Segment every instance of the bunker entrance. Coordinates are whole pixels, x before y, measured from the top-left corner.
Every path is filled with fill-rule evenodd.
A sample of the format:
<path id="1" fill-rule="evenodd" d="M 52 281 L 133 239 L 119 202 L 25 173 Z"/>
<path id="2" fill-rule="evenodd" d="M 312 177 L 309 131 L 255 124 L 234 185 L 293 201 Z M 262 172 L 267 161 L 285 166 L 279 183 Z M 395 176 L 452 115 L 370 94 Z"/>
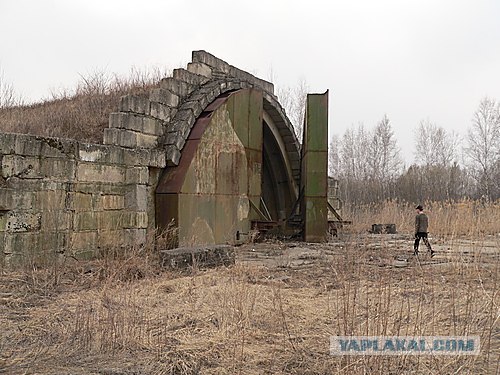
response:
<path id="1" fill-rule="evenodd" d="M 292 176 L 285 145 L 279 130 L 264 109 L 264 100 L 261 91 L 254 89 L 244 89 L 221 95 L 206 108 L 196 121 L 186 141 L 179 164 L 165 169 L 156 190 L 156 223 L 160 230 L 173 223 L 178 229 L 178 246 L 230 243 L 243 239 L 253 228 L 263 232 L 271 230 L 275 233 L 283 232 L 296 199 L 294 195 L 295 181 Z"/>
<path id="2" fill-rule="evenodd" d="M 284 157 L 282 152 L 269 124 L 264 121 L 263 126 L 262 178 L 262 205 L 268 214 L 271 221 L 284 224 L 291 212 L 293 203 L 292 192 L 289 183 L 289 178 Z"/>

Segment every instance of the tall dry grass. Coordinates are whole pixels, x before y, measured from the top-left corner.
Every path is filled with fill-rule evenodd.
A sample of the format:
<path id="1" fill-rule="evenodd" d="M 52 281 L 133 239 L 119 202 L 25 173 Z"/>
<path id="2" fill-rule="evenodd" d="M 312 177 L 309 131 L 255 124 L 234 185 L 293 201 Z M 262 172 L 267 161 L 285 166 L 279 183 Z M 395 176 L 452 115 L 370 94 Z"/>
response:
<path id="1" fill-rule="evenodd" d="M 161 79 L 169 75 L 170 69 L 153 67 L 148 69 L 142 69 L 132 68 L 129 74 L 124 76 L 109 73 L 102 70 L 96 70 L 85 75 L 81 75 L 75 89 L 64 89 L 52 93 L 50 97 L 40 102 L 27 105 L 17 105 L 0 108 L 0 131 L 69 138 L 98 143 L 102 142 L 103 131 L 108 125 L 109 114 L 118 111 L 120 97 L 127 94 L 148 95 L 151 88 L 158 86 Z"/>
<path id="2" fill-rule="evenodd" d="M 61 264 L 56 274 L 52 269 L 28 269 L 17 273 L 4 270 L 0 276 L 0 372 L 10 374 L 298 374 L 497 374 L 500 370 L 500 262 L 498 246 L 490 256 L 484 256 L 480 243 L 459 256 L 439 255 L 435 264 L 411 260 L 406 268 L 391 268 L 392 260 L 404 251 L 406 244 L 383 236 L 368 236 L 355 233 L 343 236 L 332 244 L 306 245 L 319 254 L 309 266 L 294 266 L 292 261 L 283 262 L 281 254 L 288 246 L 282 242 L 262 244 L 266 255 L 275 254 L 266 266 L 260 267 L 244 264 L 213 270 L 192 269 L 190 274 L 165 272 L 159 268 L 158 255 L 153 244 L 159 238 L 150 238 L 148 247 L 126 250 L 110 249 L 96 260 Z M 400 356 L 334 357 L 329 354 L 329 337 L 340 335 L 480 335 L 482 349 L 480 356 Z M 168 247 L 169 235 L 163 234 L 161 247 Z M 397 214 L 395 206 L 387 205 L 388 213 Z M 449 252 L 461 252 L 450 241 Z M 453 233 L 453 227 L 443 228 L 444 233 Z M 451 208 L 448 213 L 462 212 L 460 208 Z M 382 210 L 382 219 L 392 217 Z M 486 235 L 473 237 L 480 242 Z M 495 212 L 488 208 L 488 216 Z"/>
<path id="3" fill-rule="evenodd" d="M 425 212 L 428 216 L 430 221 L 429 231 L 434 234 L 445 236 L 464 236 L 475 237 L 483 235 L 500 235 L 500 201 L 488 203 L 469 199 L 456 202 L 424 202 Z M 344 207 L 343 212 L 345 217 L 353 221 L 352 230 L 357 233 L 366 232 L 374 223 L 395 223 L 399 232 L 414 233 L 415 205 L 405 202 L 387 201 L 382 203 L 352 207 Z"/>
<path id="4" fill-rule="evenodd" d="M 364 237 L 354 237 L 338 244 L 319 246 L 323 254 L 308 269 L 281 265 L 278 269 L 243 265 L 210 271 L 194 270 L 192 274 L 150 274 L 140 278 L 120 278 L 118 270 L 92 286 L 83 288 L 80 281 L 86 274 L 62 283 L 68 289 L 31 303 L 26 295 L 19 295 L 16 303 L 5 297 L 0 303 L 2 328 L 0 366 L 6 373 L 79 374 L 304 374 L 492 374 L 499 372 L 500 348 L 499 262 L 487 263 L 478 257 L 465 261 L 459 257 L 451 263 L 433 267 L 413 265 L 404 269 L 384 267 L 369 262 L 374 256 L 390 258 L 398 251 L 387 246 L 368 251 Z M 334 357 L 329 355 L 329 336 L 336 335 L 469 335 L 481 336 L 481 356 L 456 356 Z"/>

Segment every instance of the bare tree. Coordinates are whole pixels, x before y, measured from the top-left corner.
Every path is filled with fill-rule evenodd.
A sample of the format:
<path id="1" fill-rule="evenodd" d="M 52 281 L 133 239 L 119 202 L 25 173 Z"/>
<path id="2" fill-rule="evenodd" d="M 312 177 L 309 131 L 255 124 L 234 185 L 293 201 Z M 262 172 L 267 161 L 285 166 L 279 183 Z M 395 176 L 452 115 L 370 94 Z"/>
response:
<path id="1" fill-rule="evenodd" d="M 403 162 L 397 142 L 388 117 L 386 114 L 370 133 L 366 162 L 368 168 L 367 175 L 369 184 L 365 186 L 371 190 L 371 200 L 377 201 L 393 197 L 396 177 L 399 176 Z"/>
<path id="2" fill-rule="evenodd" d="M 385 183 L 391 180 L 400 173 L 403 162 L 397 142 L 388 117 L 385 114 L 381 121 L 376 126 L 372 134 L 369 150 L 370 152 L 367 160 L 370 166 L 370 173 L 372 177 Z"/>
<path id="3" fill-rule="evenodd" d="M 498 198 L 499 194 L 498 181 L 495 181 L 494 176 L 499 172 L 495 171 L 500 163 L 500 103 L 493 99 L 487 98 L 483 98 L 480 103 L 478 108 L 474 114 L 471 126 L 468 131 L 467 146 L 465 150 L 473 175 L 477 182 L 479 194 L 489 199 L 493 199 Z"/>
<path id="4" fill-rule="evenodd" d="M 409 181 L 416 176 L 418 180 L 414 181 L 420 193 L 409 198 L 407 192 L 405 192 L 405 199 L 413 200 L 418 199 L 441 200 L 458 199 L 464 191 L 460 182 L 463 172 L 457 162 L 457 151 L 459 140 L 458 135 L 453 132 L 447 132 L 444 128 L 436 125 L 427 119 L 421 121 L 415 131 L 416 139 L 415 162 L 414 169 L 406 171 L 404 179 Z"/>
<path id="5" fill-rule="evenodd" d="M 280 87 L 277 88 L 277 96 L 279 97 L 280 101 L 284 108 L 287 115 L 293 126 L 298 139 L 302 141 L 304 119 L 307 94 L 309 90 L 309 87 L 306 81 L 302 77 L 298 82 L 296 86 Z"/>
<path id="6" fill-rule="evenodd" d="M 340 181 L 340 189 L 343 200 L 353 203 L 362 202 L 366 200 L 368 196 L 368 191 L 364 185 L 367 179 L 367 173 L 368 169 L 366 161 L 368 155 L 369 133 L 365 130 L 364 125 L 361 123 L 356 126 L 352 126 L 346 130 L 338 143 L 338 175 L 336 176 Z"/>
<path id="7" fill-rule="evenodd" d="M 366 161 L 368 153 L 369 135 L 365 129 L 363 124 L 359 123 L 356 127 L 352 126 L 345 131 L 340 142 L 340 153 L 339 164 L 341 173 L 343 177 L 353 180 L 364 180 L 367 176 L 367 168 Z"/>
<path id="8" fill-rule="evenodd" d="M 0 70 L 0 109 L 5 108 L 13 107 L 13 106 L 21 104 L 21 98 L 17 96 L 14 89 L 12 84 L 6 81 L 3 71 Z"/>
<path id="9" fill-rule="evenodd" d="M 456 152 L 459 141 L 457 134 L 453 132 L 449 133 L 443 128 L 439 126 L 427 119 L 421 121 L 416 130 L 416 140 L 415 161 L 418 165 L 437 166 L 451 166 L 457 159 L 457 154 Z"/>
<path id="10" fill-rule="evenodd" d="M 329 175 L 333 177 L 338 178 L 340 174 L 340 166 L 339 153 L 340 141 L 338 135 L 334 134 L 332 137 L 329 147 L 328 153 Z"/>

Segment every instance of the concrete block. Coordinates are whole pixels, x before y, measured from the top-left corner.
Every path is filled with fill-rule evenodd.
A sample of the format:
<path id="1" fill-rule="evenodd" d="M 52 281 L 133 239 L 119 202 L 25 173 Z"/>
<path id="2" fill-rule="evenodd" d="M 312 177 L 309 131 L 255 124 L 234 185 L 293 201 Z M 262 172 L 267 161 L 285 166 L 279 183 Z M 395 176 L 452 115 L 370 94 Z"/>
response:
<path id="1" fill-rule="evenodd" d="M 17 134 L 9 133 L 0 133 L 0 154 L 12 154 L 16 152 L 15 149 L 16 139 L 18 135 Z"/>
<path id="2" fill-rule="evenodd" d="M 155 151 L 148 149 L 139 149 L 124 149 L 124 163 L 128 166 L 144 166 L 148 165 L 150 157 L 150 153 Z"/>
<path id="3" fill-rule="evenodd" d="M 7 212 L 4 211 L 0 211 L 0 232 L 5 232 L 6 230 L 8 218 Z M 0 251 L 1 253 L 2 247 L 3 245 L 0 245 Z"/>
<path id="4" fill-rule="evenodd" d="M 88 231 L 86 232 L 72 232 L 70 239 L 70 249 L 74 252 L 85 250 L 89 250 L 96 249 L 97 237 L 97 231 Z"/>
<path id="5" fill-rule="evenodd" d="M 203 63 L 199 62 L 192 62 L 187 64 L 187 70 L 191 72 L 192 73 L 200 75 L 209 78 L 213 77 L 212 76 L 212 68 L 209 66 Z"/>
<path id="6" fill-rule="evenodd" d="M 40 159 L 35 157 L 24 156 L 14 155 L 4 155 L 1 160 L 2 163 L 1 168 L 3 178 L 19 177 L 25 179 L 36 178 L 40 178 Z"/>
<path id="7" fill-rule="evenodd" d="M 204 109 L 199 101 L 189 101 L 184 103 L 183 102 L 182 108 L 185 109 L 191 110 L 195 118 L 199 116 Z"/>
<path id="8" fill-rule="evenodd" d="M 79 161 L 94 162 L 112 164 L 123 164 L 124 160 L 124 150 L 123 148 L 110 145 L 100 145 L 85 143 L 81 143 L 79 149 L 78 157 L 79 156 Z"/>
<path id="9" fill-rule="evenodd" d="M 123 195 L 128 191 L 128 186 L 123 184 L 112 184 L 104 182 L 79 182 L 72 184 L 72 191 L 76 192 L 95 195 L 100 194 Z"/>
<path id="10" fill-rule="evenodd" d="M 238 81 L 228 81 L 222 84 L 221 82 L 221 92 L 224 86 L 224 91 L 237 90 L 242 88 L 242 86 L 240 82 Z"/>
<path id="11" fill-rule="evenodd" d="M 245 87 L 248 88 L 253 86 L 257 86 L 261 88 L 265 91 L 271 93 L 269 94 L 274 94 L 274 86 L 272 83 L 256 77 L 249 73 L 234 67 L 231 67 L 229 74 L 234 77 L 238 78 L 251 84 L 250 86 Z"/>
<path id="12" fill-rule="evenodd" d="M 139 222 L 136 212 L 117 210 L 109 210 L 105 211 L 75 212 L 74 217 L 74 231 L 100 230 L 119 230 L 125 228 L 136 228 Z"/>
<path id="13" fill-rule="evenodd" d="M 12 189 L 19 191 L 32 191 L 43 190 L 44 186 L 44 181 L 40 179 L 29 179 L 13 176 L 8 178 L 2 186 L 7 188 Z M 0 181 L 2 181 L 1 179 L 0 177 Z"/>
<path id="14" fill-rule="evenodd" d="M 71 159 L 47 158 L 42 158 L 40 161 L 40 177 L 45 178 L 56 179 L 66 181 L 72 181 L 75 179 L 76 161 Z"/>
<path id="15" fill-rule="evenodd" d="M 175 117 L 175 121 L 168 127 L 168 131 L 172 131 L 179 130 L 183 133 L 185 133 L 187 129 L 191 129 L 196 120 L 196 117 L 191 109 L 182 109 L 177 113 Z"/>
<path id="16" fill-rule="evenodd" d="M 125 180 L 127 184 L 148 184 L 149 180 L 149 171 L 148 167 L 134 167 L 130 168 L 127 168 L 126 173 L 126 180 Z"/>
<path id="17" fill-rule="evenodd" d="M 181 116 L 173 121 L 168 128 L 168 133 L 177 132 L 182 135 L 188 134 L 193 126 L 195 121 L 195 118 L 191 110 L 183 110 Z"/>
<path id="18" fill-rule="evenodd" d="M 159 120 L 129 113 L 110 113 L 109 124 L 110 128 L 118 128 L 122 129 L 131 130 L 152 135 L 163 135 L 163 127 L 159 121 Z"/>
<path id="19" fill-rule="evenodd" d="M 92 211 L 86 212 L 75 212 L 73 216 L 73 229 L 78 232 L 81 231 L 95 230 L 99 229 L 99 221 L 98 212 Z"/>
<path id="20" fill-rule="evenodd" d="M 4 254 L 17 254 L 21 255 L 21 260 L 26 260 L 31 252 L 35 249 L 39 249 L 39 233 L 35 232 L 30 232 L 26 233 L 5 233 L 5 237 Z"/>
<path id="21" fill-rule="evenodd" d="M 158 136 L 150 135 L 128 130 L 113 128 L 104 129 L 104 136 L 103 140 L 104 144 L 110 144 L 130 148 L 142 147 L 143 148 L 155 148 L 157 145 Z"/>
<path id="22" fill-rule="evenodd" d="M 147 212 L 136 212 L 135 215 L 136 220 L 135 223 L 134 227 L 140 229 L 147 229 L 148 227 L 148 217 Z"/>
<path id="23" fill-rule="evenodd" d="M 196 247 L 185 247 L 168 250 L 162 250 L 160 253 L 160 257 L 162 266 L 169 269 L 187 269 L 192 267 L 199 268 L 211 268 L 223 266 L 229 266 L 235 264 L 235 256 L 234 247 L 227 245 L 212 245 L 214 246 Z"/>
<path id="24" fill-rule="evenodd" d="M 164 127 L 161 122 L 157 119 L 151 118 L 152 117 L 147 117 L 143 119 L 143 132 L 147 134 L 158 135 L 158 136 L 163 135 L 164 131 Z"/>
<path id="25" fill-rule="evenodd" d="M 133 185 L 129 190 L 125 196 L 125 207 L 130 210 L 139 211 L 147 211 L 147 203 L 148 199 L 147 192 L 147 187 L 144 185 Z"/>
<path id="26" fill-rule="evenodd" d="M 219 83 L 217 82 L 213 82 L 215 83 L 210 83 L 204 86 L 198 93 L 204 97 L 201 101 L 198 97 L 198 99 L 196 99 L 204 109 L 209 104 L 215 100 L 221 93 L 221 88 Z M 193 97 L 191 100 L 195 100 Z"/>
<path id="27" fill-rule="evenodd" d="M 40 230 L 41 226 L 41 213 L 29 213 L 13 211 L 9 211 L 7 215 L 7 220 L 5 228 L 6 232 L 31 232 Z"/>
<path id="28" fill-rule="evenodd" d="M 14 195 L 15 191 L 14 189 L 0 188 L 0 212 L 2 211 L 11 210 L 15 208 Z"/>
<path id="29" fill-rule="evenodd" d="M 173 72 L 173 78 L 187 83 L 187 84 L 195 86 L 200 86 L 208 82 L 209 80 L 208 78 L 191 72 L 185 69 L 174 69 Z"/>
<path id="30" fill-rule="evenodd" d="M 125 211 L 120 211 L 108 211 L 98 212 L 96 215 L 98 222 L 98 230 L 119 230 L 125 228 L 134 227 L 135 222 L 135 218 L 133 213 Z"/>
<path id="31" fill-rule="evenodd" d="M 216 97 L 215 93 L 217 92 L 212 93 L 214 94 L 209 93 L 205 94 L 201 93 L 197 93 L 189 98 L 191 99 L 189 100 L 198 102 L 201 108 L 205 109 L 218 95 Z M 220 88 L 219 91 L 220 93 Z"/>
<path id="32" fill-rule="evenodd" d="M 146 212 L 140 212 L 117 210 L 109 210 L 111 211 L 91 212 L 76 214 L 74 214 L 79 216 L 78 220 L 80 220 L 74 230 L 84 230 L 95 229 L 107 231 L 113 231 L 132 228 L 147 228 L 148 220 Z"/>
<path id="33" fill-rule="evenodd" d="M 157 147 L 158 143 L 158 138 L 157 136 L 142 134 L 134 133 L 136 134 L 123 134 L 123 140 L 121 140 L 121 144 L 125 146 L 132 144 L 137 147 L 148 148 L 153 148 Z"/>
<path id="34" fill-rule="evenodd" d="M 102 195 L 101 198 L 101 205 L 102 209 L 107 210 L 119 210 L 124 208 L 125 207 L 124 200 L 124 196 L 120 195 Z"/>
<path id="35" fill-rule="evenodd" d="M 160 82 L 160 87 L 169 91 L 181 97 L 185 97 L 189 95 L 195 88 L 195 86 L 181 80 L 176 79 L 172 77 L 163 78 Z"/>
<path id="36" fill-rule="evenodd" d="M 131 130 L 142 131 L 142 122 L 143 116 L 136 116 L 129 113 L 116 112 L 109 115 L 109 128 L 126 129 Z"/>
<path id="37" fill-rule="evenodd" d="M 15 154 L 19 155 L 28 156 L 40 156 L 41 154 L 42 144 L 41 140 L 34 136 L 30 135 L 21 135 L 21 134 L 16 137 L 15 142 Z"/>
<path id="38" fill-rule="evenodd" d="M 52 255 L 65 253 L 68 247 L 68 240 L 69 234 L 66 232 L 40 232 L 39 235 L 40 250 L 43 252 L 48 253 Z"/>
<path id="39" fill-rule="evenodd" d="M 166 154 L 164 150 L 151 150 L 149 157 L 148 163 L 145 165 L 158 168 L 165 168 L 166 164 Z"/>
<path id="40" fill-rule="evenodd" d="M 114 128 L 108 128 L 104 129 L 103 139 L 103 143 L 106 145 L 119 145 L 119 135 L 121 131 L 121 130 Z"/>
<path id="41" fill-rule="evenodd" d="M 152 102 L 157 102 L 172 107 L 176 107 L 180 104 L 180 100 L 179 96 L 175 94 L 168 90 L 161 88 L 157 88 L 152 90 L 151 91 L 149 100 Z"/>
<path id="42" fill-rule="evenodd" d="M 62 210 L 66 209 L 66 204 L 67 192 L 64 190 L 41 190 L 33 193 L 33 208 L 37 210 L 43 211 L 47 211 Z"/>
<path id="43" fill-rule="evenodd" d="M 125 168 L 120 166 L 112 165 L 101 165 L 89 163 L 79 163 L 77 169 L 77 180 L 81 182 L 96 182 L 117 183 L 121 183 L 125 181 Z"/>
<path id="44" fill-rule="evenodd" d="M 150 108 L 150 103 L 149 99 L 145 96 L 133 95 L 135 94 L 131 94 L 120 97 L 120 101 L 119 110 L 122 112 L 131 112 L 148 115 Z"/>
<path id="45" fill-rule="evenodd" d="M 167 146 L 166 151 L 166 157 L 167 165 L 170 166 L 177 166 L 179 163 L 181 157 L 181 153 L 177 147 L 172 145 L 173 146 Z"/>
<path id="46" fill-rule="evenodd" d="M 77 158 L 78 154 L 78 142 L 75 140 L 62 139 L 46 137 L 37 137 L 37 139 L 41 141 L 41 151 L 40 155 L 43 157 L 73 158 Z"/>
<path id="47" fill-rule="evenodd" d="M 72 216 L 72 212 L 59 210 L 57 211 L 43 211 L 41 218 L 41 231 L 62 231 L 66 230 L 71 229 L 72 221 L 73 220 Z"/>
<path id="48" fill-rule="evenodd" d="M 177 139 L 181 136 L 179 131 L 171 129 L 168 133 L 165 134 L 164 140 L 164 144 L 167 145 L 175 145 L 177 141 Z"/>
<path id="49" fill-rule="evenodd" d="M 254 88 L 256 86 L 258 85 L 254 84 L 254 82 L 251 82 L 244 80 L 242 80 L 240 84 L 241 86 L 241 88 L 245 89 Z"/>
<path id="50" fill-rule="evenodd" d="M 151 108 L 150 112 L 151 116 L 165 122 L 169 122 L 171 120 L 172 114 L 172 108 L 164 104 L 157 102 L 152 102 L 151 104 Z"/>
<path id="51" fill-rule="evenodd" d="M 230 73 L 231 66 L 226 62 L 205 51 L 202 50 L 198 51 L 192 51 L 192 61 L 194 62 L 203 63 L 211 67 L 220 72 L 228 74 Z"/>
<path id="52" fill-rule="evenodd" d="M 165 154 L 163 149 L 139 149 L 124 149 L 124 164 L 131 166 L 141 166 L 145 167 L 149 166 L 152 167 L 161 168 L 165 167 Z"/>
<path id="53" fill-rule="evenodd" d="M 19 190 L 15 190 L 13 194 L 13 198 L 14 205 L 12 209 L 23 210 L 30 210 L 34 208 L 35 206 L 35 192 Z"/>
<path id="54" fill-rule="evenodd" d="M 92 194 L 88 193 L 74 192 L 69 192 L 69 209 L 76 211 L 88 211 L 92 210 L 93 206 L 93 198 Z"/>
<path id="55" fill-rule="evenodd" d="M 98 233 L 97 243 L 100 248 L 118 248 L 122 247 L 128 243 L 124 230 L 103 230 Z"/>

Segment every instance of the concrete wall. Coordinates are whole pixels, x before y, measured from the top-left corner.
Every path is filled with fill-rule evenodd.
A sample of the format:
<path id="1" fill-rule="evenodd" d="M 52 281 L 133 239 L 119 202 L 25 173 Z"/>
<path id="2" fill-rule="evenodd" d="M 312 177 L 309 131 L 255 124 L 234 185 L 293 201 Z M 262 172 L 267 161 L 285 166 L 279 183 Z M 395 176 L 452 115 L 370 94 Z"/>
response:
<path id="1" fill-rule="evenodd" d="M 0 257 L 3 264 L 12 265 L 28 261 L 38 263 L 49 261 L 60 255 L 70 255 L 78 258 L 85 257 L 107 248 L 132 245 L 144 242 L 148 226 L 154 225 L 154 214 L 153 193 L 159 169 L 165 167 L 165 154 L 159 150 L 127 149 L 122 147 L 81 143 L 75 141 L 16 134 L 0 134 Z"/>

